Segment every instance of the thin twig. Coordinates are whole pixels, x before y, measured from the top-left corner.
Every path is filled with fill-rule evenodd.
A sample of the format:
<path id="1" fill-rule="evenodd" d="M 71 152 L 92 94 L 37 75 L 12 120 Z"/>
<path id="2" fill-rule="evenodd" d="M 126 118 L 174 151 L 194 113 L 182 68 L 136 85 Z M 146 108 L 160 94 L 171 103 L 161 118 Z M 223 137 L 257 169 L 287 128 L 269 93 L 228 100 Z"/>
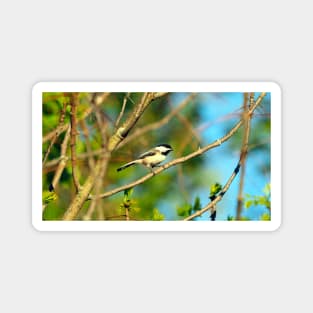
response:
<path id="1" fill-rule="evenodd" d="M 56 170 L 51 184 L 49 187 L 49 189 L 50 191 L 55 189 L 55 188 L 58 184 L 61 176 L 63 172 L 66 165 L 67 159 L 66 152 L 70 135 L 70 128 L 68 128 L 68 130 L 65 135 L 63 141 L 61 145 L 61 151 L 60 160 L 58 166 Z M 42 207 L 42 208 L 43 213 L 47 205 L 45 203 Z"/>
<path id="2" fill-rule="evenodd" d="M 108 144 L 108 150 L 111 152 L 116 149 L 118 145 L 122 143 L 123 140 L 127 137 L 129 133 L 150 103 L 159 97 L 160 97 L 167 94 L 168 93 L 144 93 L 139 104 L 137 105 L 136 106 L 132 114 L 131 113 L 125 122 L 124 122 L 122 126 L 118 127 L 116 131 L 111 137 Z"/>
<path id="3" fill-rule="evenodd" d="M 126 106 L 127 100 L 130 94 L 129 91 L 124 97 L 122 107 L 117 119 L 115 123 L 115 128 L 116 130 L 124 113 Z"/>
<path id="4" fill-rule="evenodd" d="M 152 93 L 154 95 L 152 95 L 154 100 L 158 98 L 163 97 L 169 93 L 170 92 L 156 92 Z"/>
<path id="5" fill-rule="evenodd" d="M 201 210 L 197 211 L 193 214 L 185 218 L 184 221 L 189 221 L 195 218 L 200 216 L 207 211 L 213 209 L 215 209 L 216 203 L 220 201 L 223 197 L 231 185 L 231 184 L 239 171 L 240 167 L 240 162 L 238 162 L 238 163 L 232 174 L 225 185 L 224 186 L 219 194 L 209 203 L 203 208 Z"/>
<path id="6" fill-rule="evenodd" d="M 60 112 L 60 116 L 58 125 L 52 136 L 51 141 L 45 154 L 42 162 L 42 166 L 44 166 L 45 163 L 49 154 L 50 154 L 51 149 L 60 133 L 59 132 L 59 128 L 63 126 L 66 113 L 66 111 L 67 103 L 65 103 L 64 102 L 63 107 Z"/>
<path id="7" fill-rule="evenodd" d="M 102 200 L 98 197 L 92 200 L 87 212 L 83 218 L 83 220 L 91 220 L 95 209 L 97 209 L 98 217 L 99 221 L 104 219 L 102 208 L 100 204 L 100 200 Z M 101 167 L 99 171 L 99 173 L 96 178 L 94 190 L 96 194 L 100 194 L 101 189 L 104 176 L 107 168 L 106 165 L 106 159 L 102 159 L 101 162 Z"/>
<path id="8" fill-rule="evenodd" d="M 70 125 L 71 124 L 66 124 L 64 125 L 60 125 L 54 130 L 50 132 L 43 137 L 43 143 L 44 143 L 52 138 L 57 132 L 58 136 L 62 133 L 67 130 Z M 104 93 L 100 95 L 97 95 L 95 101 L 94 101 L 97 106 L 98 106 L 105 101 L 110 94 L 111 93 Z M 90 107 L 86 109 L 86 110 L 79 119 L 78 121 L 83 120 L 81 119 L 86 119 L 93 111 L 92 107 Z"/>
<path id="9" fill-rule="evenodd" d="M 177 106 L 165 116 L 161 119 L 159 121 L 152 123 L 140 128 L 137 128 L 133 133 L 123 140 L 123 142 L 119 144 L 118 149 L 119 149 L 131 141 L 142 136 L 144 134 L 150 131 L 152 131 L 160 128 L 164 126 L 188 104 L 197 96 L 194 93 L 190 95 L 185 99 Z"/>
<path id="10" fill-rule="evenodd" d="M 92 170 L 95 166 L 95 161 L 92 154 L 93 151 L 92 151 L 90 139 L 89 138 L 90 136 L 86 121 L 85 120 L 81 120 L 80 123 L 81 128 L 84 136 L 85 137 L 85 141 L 88 158 L 88 164 L 90 169 Z"/>
<path id="11" fill-rule="evenodd" d="M 107 154 L 107 136 L 106 132 L 107 126 L 107 120 L 103 118 L 102 112 L 99 109 L 94 102 L 94 96 L 91 103 L 94 109 L 96 117 L 98 128 L 101 135 L 101 143 L 103 150 L 103 155 Z M 95 183 L 94 188 L 95 194 L 100 194 L 101 188 L 103 184 L 103 178 L 105 175 L 107 168 L 107 159 L 101 157 L 98 162 L 100 165 L 98 173 L 95 179 Z M 98 219 L 103 221 L 104 217 L 102 208 L 99 197 L 92 200 L 92 201 L 85 216 L 82 218 L 85 220 L 90 220 L 96 208 L 97 211 Z"/>
<path id="12" fill-rule="evenodd" d="M 71 139 L 70 141 L 71 153 L 72 175 L 74 184 L 77 193 L 79 191 L 80 187 L 78 176 L 78 174 L 76 164 L 76 136 L 78 135 L 77 128 L 77 119 L 76 121 L 77 108 L 79 100 L 79 93 L 73 93 L 71 97 L 71 119 L 70 117 L 71 125 L 71 133 L 70 131 Z"/>
<path id="13" fill-rule="evenodd" d="M 249 115 L 249 107 L 252 107 L 254 103 L 254 93 L 250 93 L 250 103 L 248 107 L 248 94 L 246 93 L 245 92 L 244 107 L 242 115 L 242 119 L 244 120 L 244 131 L 240 156 L 241 171 L 240 176 L 239 189 L 237 199 L 236 220 L 240 220 L 241 218 L 242 209 L 243 203 L 243 189 L 246 170 L 246 162 L 247 158 L 248 148 L 250 129 L 251 115 Z"/>
<path id="14" fill-rule="evenodd" d="M 193 136 L 197 141 L 199 145 L 201 141 L 201 140 L 200 136 L 191 124 L 184 116 L 179 113 L 178 112 L 177 117 L 185 127 L 189 129 Z"/>
<path id="15" fill-rule="evenodd" d="M 87 159 L 91 157 L 96 157 L 104 153 L 104 149 L 99 149 L 94 151 L 81 153 L 82 154 L 77 155 L 77 160 L 83 160 L 87 158 Z M 56 166 L 60 161 L 60 157 L 59 157 L 55 159 L 47 162 L 45 165 L 44 169 L 47 169 Z"/>
<path id="16" fill-rule="evenodd" d="M 129 211 L 129 207 L 127 206 L 125 206 L 125 217 L 126 221 L 129 221 L 130 220 Z"/>
<path id="17" fill-rule="evenodd" d="M 61 176 L 66 166 L 66 165 L 68 158 L 66 155 L 66 153 L 70 136 L 70 130 L 71 128 L 69 127 L 64 137 L 61 147 L 61 151 L 60 160 L 58 166 L 56 170 L 53 178 L 52 183 L 53 188 L 55 188 L 58 184 Z"/>

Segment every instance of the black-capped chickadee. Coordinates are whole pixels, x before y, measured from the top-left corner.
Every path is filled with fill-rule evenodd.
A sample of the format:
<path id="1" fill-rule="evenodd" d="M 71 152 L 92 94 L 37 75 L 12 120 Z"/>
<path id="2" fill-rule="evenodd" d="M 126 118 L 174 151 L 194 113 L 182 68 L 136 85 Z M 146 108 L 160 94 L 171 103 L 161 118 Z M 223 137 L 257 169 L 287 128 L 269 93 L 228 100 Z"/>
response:
<path id="1" fill-rule="evenodd" d="M 171 146 L 167 144 L 160 144 L 152 149 L 140 155 L 137 159 L 125 164 L 117 169 L 117 171 L 120 171 L 126 168 L 136 164 L 141 164 L 147 167 L 152 171 L 152 168 L 159 165 L 161 162 L 165 160 L 167 155 L 173 150 Z"/>

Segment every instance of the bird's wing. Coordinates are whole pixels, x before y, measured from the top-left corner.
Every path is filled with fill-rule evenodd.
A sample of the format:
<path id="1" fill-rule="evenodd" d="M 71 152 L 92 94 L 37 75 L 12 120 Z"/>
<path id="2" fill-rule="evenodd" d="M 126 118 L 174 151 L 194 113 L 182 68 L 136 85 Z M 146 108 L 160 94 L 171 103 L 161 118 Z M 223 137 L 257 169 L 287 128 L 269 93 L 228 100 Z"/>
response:
<path id="1" fill-rule="evenodd" d="M 138 159 L 142 159 L 149 156 L 154 156 L 157 152 L 155 150 L 152 150 L 148 151 L 140 155 L 139 155 Z"/>

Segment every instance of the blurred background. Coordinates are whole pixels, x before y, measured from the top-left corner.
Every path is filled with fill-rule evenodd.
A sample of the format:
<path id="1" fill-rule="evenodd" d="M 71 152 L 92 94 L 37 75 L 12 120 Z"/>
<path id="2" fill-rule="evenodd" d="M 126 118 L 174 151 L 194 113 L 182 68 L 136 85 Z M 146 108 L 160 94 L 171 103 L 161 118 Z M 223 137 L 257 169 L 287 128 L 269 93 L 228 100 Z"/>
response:
<path id="1" fill-rule="evenodd" d="M 140 165 L 130 167 L 120 172 L 115 171 L 119 166 L 136 158 L 140 154 L 159 144 L 166 143 L 171 145 L 174 151 L 168 156 L 166 162 L 188 154 L 213 142 L 222 137 L 241 119 L 245 93 L 170 93 L 151 103 L 130 133 L 112 154 L 107 171 L 103 176 L 100 193 L 125 185 L 149 173 L 147 169 Z M 131 220 L 180 220 L 200 209 L 210 202 L 209 198 L 212 186 L 217 183 L 223 186 L 234 170 L 239 160 L 242 143 L 243 131 L 242 126 L 237 133 L 222 145 L 186 162 L 177 165 L 166 170 L 133 189 L 127 197 L 131 205 L 129 216 Z M 43 220 L 60 220 L 74 197 L 76 192 L 73 183 L 69 144 L 65 147 L 66 126 L 70 125 L 70 94 L 60 93 L 43 93 L 43 159 L 46 158 L 43 167 Z M 125 104 L 125 111 L 119 122 L 120 126 L 142 97 L 143 93 L 78 93 L 79 103 L 77 110 L 77 125 L 78 133 L 76 142 L 77 168 L 80 184 L 84 183 L 96 161 L 100 157 L 102 149 L 101 131 L 108 137 L 113 134 L 123 104 Z M 270 220 L 270 93 L 267 93 L 261 104 L 254 113 L 252 120 L 244 183 L 244 204 L 239 220 Z M 86 202 L 77 219 L 84 220 L 126 220 L 123 204 L 126 198 L 123 191 L 97 202 L 96 206 L 91 206 L 91 200 Z M 235 220 L 240 177 L 239 172 L 229 189 L 217 206 L 216 220 Z M 61 161 L 65 155 L 68 159 L 55 188 L 55 197 L 49 197 L 49 187 L 54 180 Z M 99 129 L 93 104 L 96 104 L 106 129 Z M 208 220 L 211 214 L 207 212 L 195 220 Z M 55 138 L 55 130 L 63 125 L 61 132 Z M 255 99 L 260 95 L 256 92 Z"/>

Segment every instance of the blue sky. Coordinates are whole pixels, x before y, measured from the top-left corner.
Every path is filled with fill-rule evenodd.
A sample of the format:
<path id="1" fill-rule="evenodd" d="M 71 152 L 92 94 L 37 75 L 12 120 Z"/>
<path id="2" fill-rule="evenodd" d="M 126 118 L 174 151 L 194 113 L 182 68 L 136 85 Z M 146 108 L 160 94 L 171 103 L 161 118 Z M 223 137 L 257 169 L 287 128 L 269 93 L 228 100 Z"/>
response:
<path id="1" fill-rule="evenodd" d="M 239 121 L 239 115 L 229 116 L 230 113 L 240 113 L 240 108 L 243 103 L 243 93 L 223 93 L 217 94 L 209 93 L 201 94 L 202 99 L 201 104 L 201 120 L 199 125 L 203 125 L 210 123 L 208 127 L 201 132 L 202 140 L 202 144 L 205 145 L 225 135 L 225 129 L 229 129 Z M 228 141 L 221 146 L 208 151 L 205 155 L 206 167 L 218 175 L 213 177 L 211 182 L 208 177 L 209 184 L 214 184 L 217 180 L 223 185 L 228 179 L 238 162 L 240 151 L 229 152 L 230 150 L 226 148 Z M 264 153 L 255 154 L 248 154 L 246 165 L 246 172 L 244 188 L 244 194 L 257 195 L 261 195 L 265 185 L 270 182 L 270 177 L 262 175 L 257 169 L 265 157 L 269 157 L 269 151 L 266 156 Z M 240 171 L 227 193 L 218 205 L 218 212 L 217 219 L 225 220 L 230 215 L 235 217 L 236 202 L 238 190 Z M 251 207 L 243 212 L 243 215 L 251 219 L 258 219 L 262 213 L 266 213 L 266 209 L 259 206 L 257 207 Z M 192 199 L 199 195 L 203 206 L 208 203 L 208 187 L 204 190 L 198 190 L 193 193 Z M 185 96 L 182 94 L 178 94 L 172 99 L 175 103 L 180 101 Z M 200 219 L 207 220 L 209 215 L 205 214 Z M 253 133 L 253 121 L 251 131 Z M 269 93 L 266 97 L 270 99 Z"/>

